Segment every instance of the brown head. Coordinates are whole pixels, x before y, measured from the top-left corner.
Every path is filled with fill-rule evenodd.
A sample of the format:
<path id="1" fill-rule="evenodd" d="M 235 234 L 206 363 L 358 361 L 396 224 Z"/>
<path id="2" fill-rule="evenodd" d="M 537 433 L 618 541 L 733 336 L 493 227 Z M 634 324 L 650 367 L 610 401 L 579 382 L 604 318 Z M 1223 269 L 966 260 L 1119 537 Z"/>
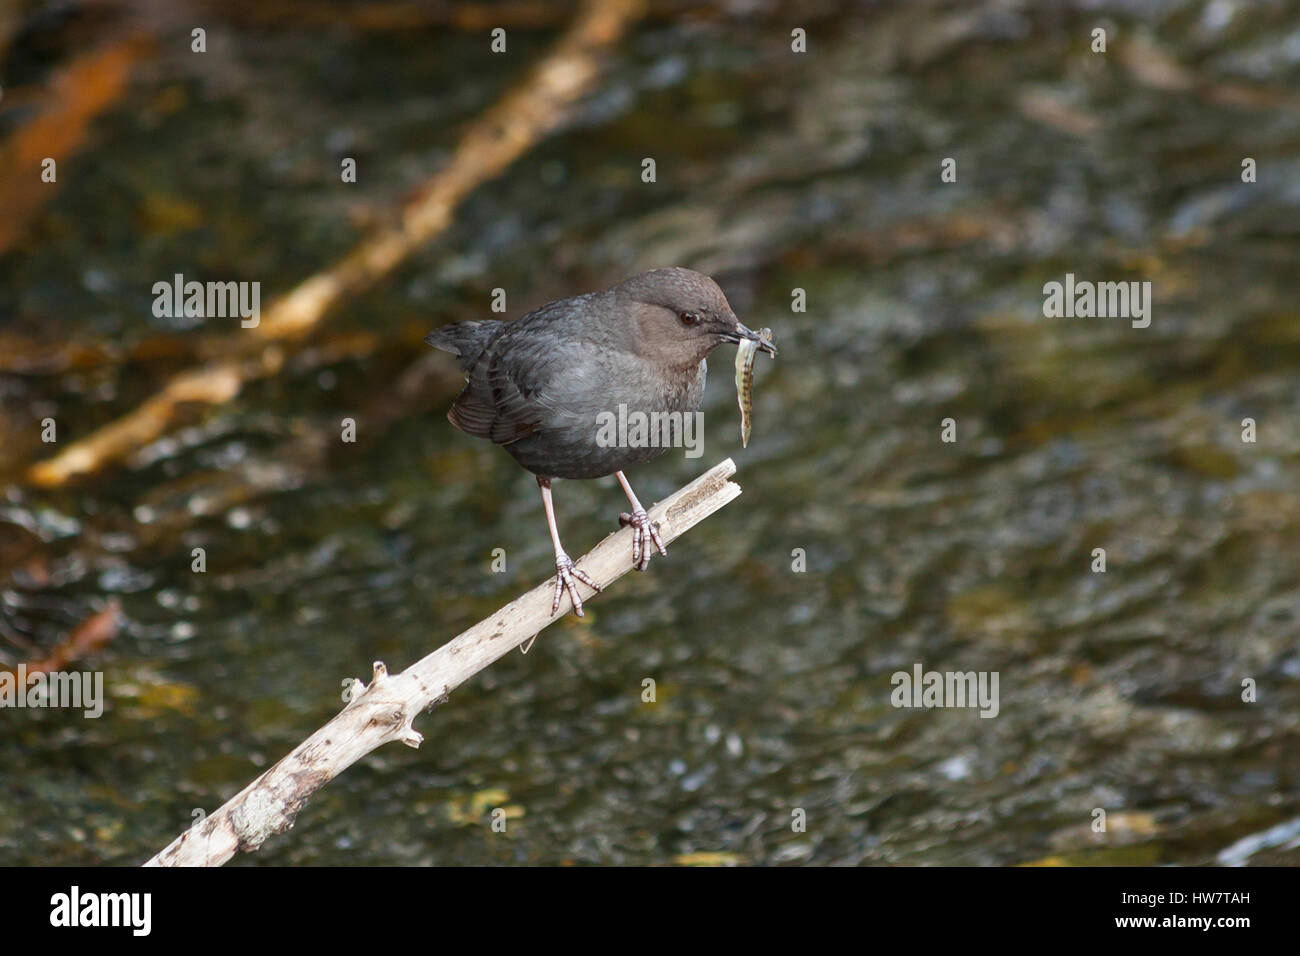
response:
<path id="1" fill-rule="evenodd" d="M 719 286 L 709 276 L 687 269 L 674 267 L 653 270 L 635 275 L 610 290 L 628 311 L 638 348 L 674 365 L 697 364 L 722 342 L 739 343 L 743 338 L 759 341 L 759 349 L 775 355 L 774 345 L 740 323 Z"/>

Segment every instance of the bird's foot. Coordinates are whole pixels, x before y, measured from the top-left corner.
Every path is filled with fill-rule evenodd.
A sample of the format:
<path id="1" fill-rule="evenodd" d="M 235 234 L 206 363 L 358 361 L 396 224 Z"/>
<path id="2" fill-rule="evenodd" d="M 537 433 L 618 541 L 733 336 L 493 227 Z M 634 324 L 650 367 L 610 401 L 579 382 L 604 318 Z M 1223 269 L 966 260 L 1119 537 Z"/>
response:
<path id="1" fill-rule="evenodd" d="M 572 600 L 574 612 L 580 617 L 584 616 L 583 605 L 575 583 L 575 579 L 599 593 L 602 588 L 583 571 L 575 567 L 574 563 L 568 555 L 562 552 L 556 556 L 556 583 L 552 611 L 553 616 L 558 610 L 565 590 Z"/>
<path id="2" fill-rule="evenodd" d="M 619 517 L 620 526 L 632 526 L 634 530 L 633 547 L 633 559 L 635 570 L 642 571 L 647 569 L 652 553 L 651 544 L 662 555 L 666 555 L 666 550 L 658 531 L 658 524 L 650 521 L 647 512 L 641 508 L 631 513 L 621 513 Z"/>

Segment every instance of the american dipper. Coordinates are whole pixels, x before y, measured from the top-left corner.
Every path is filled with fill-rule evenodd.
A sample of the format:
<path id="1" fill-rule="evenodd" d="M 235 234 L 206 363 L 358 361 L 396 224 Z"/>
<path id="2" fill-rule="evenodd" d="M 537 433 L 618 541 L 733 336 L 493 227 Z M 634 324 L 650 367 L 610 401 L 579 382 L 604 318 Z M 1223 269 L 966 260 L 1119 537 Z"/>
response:
<path id="1" fill-rule="evenodd" d="M 501 444 L 538 482 L 555 551 L 556 577 L 553 615 L 567 590 L 578 617 L 584 613 L 575 578 L 599 592 L 600 586 L 574 564 L 562 547 L 552 502 L 551 483 L 554 478 L 593 478 L 615 474 L 631 505 L 631 512 L 620 514 L 620 524 L 634 527 L 633 560 L 638 571 L 647 568 L 652 546 L 665 555 L 665 547 L 622 470 L 663 454 L 665 444 L 608 441 L 610 416 L 644 415 L 648 421 L 653 414 L 676 413 L 679 420 L 698 411 L 704 391 L 707 355 L 720 344 L 754 340 L 760 349 L 776 355 L 772 343 L 741 324 L 717 284 L 708 276 L 683 268 L 664 268 L 638 274 L 606 290 L 550 302 L 512 322 L 494 320 L 461 322 L 439 328 L 424 338 L 428 344 L 454 354 L 468 382 L 447 415 L 452 424 L 468 434 Z"/>

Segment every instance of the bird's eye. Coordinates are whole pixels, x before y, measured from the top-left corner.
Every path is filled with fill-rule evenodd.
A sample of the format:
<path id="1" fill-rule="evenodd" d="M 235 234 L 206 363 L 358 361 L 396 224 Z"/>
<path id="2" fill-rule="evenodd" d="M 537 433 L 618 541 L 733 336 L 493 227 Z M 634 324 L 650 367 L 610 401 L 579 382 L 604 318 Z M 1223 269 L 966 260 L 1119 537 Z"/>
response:
<path id="1" fill-rule="evenodd" d="M 683 312 L 679 316 L 682 323 L 687 326 L 691 326 L 695 325 L 699 322 L 700 318 L 699 314 L 695 312 Z"/>

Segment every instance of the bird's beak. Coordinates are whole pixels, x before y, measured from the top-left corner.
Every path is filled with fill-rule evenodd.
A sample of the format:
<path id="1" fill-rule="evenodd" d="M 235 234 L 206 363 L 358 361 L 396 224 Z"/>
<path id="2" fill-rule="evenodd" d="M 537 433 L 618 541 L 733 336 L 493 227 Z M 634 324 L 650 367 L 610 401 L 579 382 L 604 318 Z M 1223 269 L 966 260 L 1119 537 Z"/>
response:
<path id="1" fill-rule="evenodd" d="M 727 335 L 728 340 L 737 344 L 742 340 L 756 341 L 758 351 L 766 352 L 774 357 L 777 353 L 772 342 L 758 333 L 738 322 L 736 331 Z"/>

